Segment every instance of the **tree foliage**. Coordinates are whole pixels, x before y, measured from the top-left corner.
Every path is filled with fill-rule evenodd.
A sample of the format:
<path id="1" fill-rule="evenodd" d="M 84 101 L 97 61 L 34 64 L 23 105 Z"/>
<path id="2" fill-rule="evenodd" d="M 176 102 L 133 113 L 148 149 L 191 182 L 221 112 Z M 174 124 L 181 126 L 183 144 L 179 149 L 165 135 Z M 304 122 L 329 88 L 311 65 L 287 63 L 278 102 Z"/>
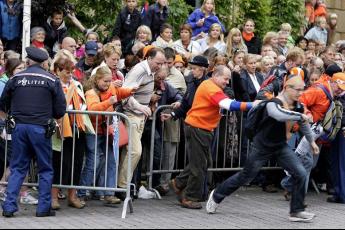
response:
<path id="1" fill-rule="evenodd" d="M 303 24 L 304 8 L 304 1 L 294 0 L 271 0 L 271 12 L 270 16 L 271 20 L 271 30 L 276 31 L 280 29 L 280 25 L 283 23 L 290 23 L 293 29 L 293 35 L 297 35 L 300 31 L 299 30 L 302 24 Z"/>
<path id="2" fill-rule="evenodd" d="M 245 22 L 246 19 L 252 19 L 255 21 L 256 25 L 256 29 L 259 36 L 261 37 L 267 32 L 270 30 L 270 20 L 269 16 L 270 10 L 270 0 L 242 0 L 240 1 L 236 1 L 238 2 L 239 12 L 238 19 L 237 23 L 241 25 Z"/>
<path id="3" fill-rule="evenodd" d="M 174 36 L 175 38 L 178 36 L 179 28 L 182 24 L 186 23 L 187 20 L 190 13 L 193 9 L 194 8 L 186 4 L 184 0 L 170 0 L 169 3 L 170 8 L 170 12 L 168 20 L 169 24 L 170 24 L 173 26 L 174 30 Z"/>
<path id="4" fill-rule="evenodd" d="M 215 0 L 217 15 L 224 24 L 228 30 L 243 24 L 246 18 L 250 18 L 254 19 L 256 23 L 257 34 L 262 37 L 267 32 L 271 30 L 278 31 L 281 24 L 288 21 L 294 29 L 295 36 L 303 22 L 303 17 L 304 12 L 303 1 L 299 0 Z M 102 37 L 107 36 L 108 31 L 112 31 L 117 16 L 123 5 L 122 0 L 68 0 L 76 6 L 78 18 L 90 29 L 93 25 L 99 25 L 98 31 Z M 188 15 L 192 12 L 194 8 L 186 4 L 185 0 L 169 0 L 170 10 L 170 14 L 168 22 L 174 27 L 174 33 L 176 37 L 180 25 L 186 22 Z M 156 0 L 139 0 L 139 7 L 143 6 L 146 1 L 153 5 Z M 76 35 L 81 35 L 75 28 L 71 31 Z"/>

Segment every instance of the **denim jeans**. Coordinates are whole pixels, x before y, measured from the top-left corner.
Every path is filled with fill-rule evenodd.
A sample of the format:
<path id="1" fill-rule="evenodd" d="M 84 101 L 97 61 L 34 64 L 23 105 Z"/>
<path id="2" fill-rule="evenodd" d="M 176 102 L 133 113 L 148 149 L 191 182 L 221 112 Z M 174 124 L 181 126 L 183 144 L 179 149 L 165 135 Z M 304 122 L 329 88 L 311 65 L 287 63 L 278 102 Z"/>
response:
<path id="1" fill-rule="evenodd" d="M 319 155 L 313 155 L 311 146 L 307 140 L 305 136 L 303 138 L 297 147 L 296 152 L 297 155 L 307 172 L 307 178 L 305 186 L 305 193 L 307 193 L 309 184 L 310 176 L 312 169 L 316 167 L 319 157 Z M 292 177 L 288 174 L 281 182 L 281 186 L 286 190 L 291 193 L 293 189 L 293 186 L 294 182 Z M 323 130 L 321 126 L 317 125 L 312 126 L 313 136 L 316 141 L 323 133 Z"/>
<path id="2" fill-rule="evenodd" d="M 249 157 L 243 170 L 235 175 L 229 178 L 219 186 L 217 188 L 214 193 L 213 197 L 216 203 L 222 202 L 226 197 L 230 195 L 242 186 L 251 182 L 257 175 L 268 160 L 275 156 L 280 166 L 281 166 L 285 169 L 291 173 L 295 183 L 293 189 L 290 209 L 291 213 L 296 213 L 304 211 L 304 204 L 305 193 L 304 191 L 307 173 L 297 156 L 290 147 L 286 144 L 285 146 L 278 150 L 261 149 L 255 145 L 253 146 L 252 153 Z"/>
<path id="3" fill-rule="evenodd" d="M 82 172 L 81 179 L 81 186 L 91 186 L 93 185 L 97 187 L 115 188 L 116 186 L 117 165 L 118 151 L 118 142 L 115 148 L 117 152 L 116 151 L 114 155 L 113 146 L 113 140 L 109 137 L 108 150 L 108 154 L 106 154 L 107 144 L 106 146 L 107 136 L 103 135 L 97 135 L 97 150 L 96 145 L 95 135 L 86 135 L 86 159 L 84 167 Z M 97 191 L 97 195 L 111 196 L 114 195 L 114 192 L 108 191 Z M 79 190 L 78 195 L 82 197 L 86 195 L 86 190 Z M 115 140 L 119 138 L 114 138 Z"/>
<path id="4" fill-rule="evenodd" d="M 335 192 L 334 197 L 342 202 L 345 202 L 345 163 L 344 165 L 345 159 L 345 138 L 343 132 L 339 132 L 337 136 L 337 137 L 332 144 L 332 150 L 331 154 L 332 158 L 331 166 L 332 170 L 332 177 L 334 185 Z"/>
<path id="5" fill-rule="evenodd" d="M 314 158 L 312 153 L 307 153 L 309 154 L 300 155 L 302 154 L 297 154 L 297 155 L 307 172 L 307 178 L 305 186 L 305 192 L 307 195 L 309 181 L 310 177 L 310 174 L 313 168 L 314 162 Z M 286 190 L 291 193 L 293 189 L 293 186 L 294 182 L 292 177 L 290 176 L 292 175 L 287 175 L 281 182 L 281 186 Z"/>

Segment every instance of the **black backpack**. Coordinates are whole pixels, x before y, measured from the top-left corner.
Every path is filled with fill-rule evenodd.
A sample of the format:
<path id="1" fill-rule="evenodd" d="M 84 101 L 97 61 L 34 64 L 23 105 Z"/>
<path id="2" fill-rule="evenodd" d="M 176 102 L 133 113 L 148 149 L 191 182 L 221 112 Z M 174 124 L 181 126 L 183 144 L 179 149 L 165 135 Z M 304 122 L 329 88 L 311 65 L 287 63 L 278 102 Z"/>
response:
<path id="1" fill-rule="evenodd" d="M 269 102 L 272 102 L 272 100 L 265 100 L 260 103 L 255 107 L 254 107 L 248 112 L 247 119 L 245 126 L 245 133 L 249 140 L 252 141 L 257 134 L 259 130 L 264 122 L 264 117 L 266 106 Z"/>

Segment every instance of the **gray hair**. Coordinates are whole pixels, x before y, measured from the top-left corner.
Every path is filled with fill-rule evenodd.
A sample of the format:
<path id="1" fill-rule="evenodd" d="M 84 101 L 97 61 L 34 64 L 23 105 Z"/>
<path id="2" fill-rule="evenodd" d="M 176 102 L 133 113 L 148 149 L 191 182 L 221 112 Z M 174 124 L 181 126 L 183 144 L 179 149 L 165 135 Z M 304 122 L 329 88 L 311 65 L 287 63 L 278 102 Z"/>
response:
<path id="1" fill-rule="evenodd" d="M 44 32 L 46 35 L 46 32 L 44 28 L 42 27 L 33 27 L 30 32 L 30 37 L 32 42 L 33 40 L 35 35 L 40 32 Z"/>
<path id="2" fill-rule="evenodd" d="M 212 77 L 216 77 L 226 75 L 230 75 L 231 77 L 231 70 L 227 67 L 223 65 L 219 65 L 221 66 L 217 66 L 214 71 L 212 75 Z"/>

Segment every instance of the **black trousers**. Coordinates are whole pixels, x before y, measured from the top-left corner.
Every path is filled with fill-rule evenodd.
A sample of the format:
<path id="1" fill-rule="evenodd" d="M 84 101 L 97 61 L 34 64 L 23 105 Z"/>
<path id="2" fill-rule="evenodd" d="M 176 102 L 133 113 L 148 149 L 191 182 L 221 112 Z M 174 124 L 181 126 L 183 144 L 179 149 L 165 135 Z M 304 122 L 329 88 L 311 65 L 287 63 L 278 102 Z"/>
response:
<path id="1" fill-rule="evenodd" d="M 188 143 L 189 162 L 184 170 L 176 179 L 177 186 L 180 188 L 184 188 L 184 198 L 193 201 L 201 201 L 203 198 L 203 189 L 207 172 L 208 167 L 212 165 L 211 146 L 213 137 L 213 133 L 190 126 L 187 125 L 185 133 L 186 135 L 186 140 Z"/>
<path id="2" fill-rule="evenodd" d="M 60 181 L 64 185 L 80 185 L 80 180 L 82 169 L 85 152 L 85 148 L 86 144 L 85 135 L 83 134 L 79 134 L 79 137 L 75 137 L 74 161 L 73 158 L 73 138 L 66 138 L 63 143 L 63 155 L 62 164 L 61 161 L 62 153 L 57 151 L 53 151 L 53 159 L 54 177 L 53 184 L 60 184 Z M 62 165 L 62 177 L 60 177 L 61 171 L 61 163 Z M 72 177 L 74 182 L 72 184 Z M 72 176 L 72 170 L 73 171 L 73 178 Z M 72 168 L 73 165 L 73 170 Z"/>

